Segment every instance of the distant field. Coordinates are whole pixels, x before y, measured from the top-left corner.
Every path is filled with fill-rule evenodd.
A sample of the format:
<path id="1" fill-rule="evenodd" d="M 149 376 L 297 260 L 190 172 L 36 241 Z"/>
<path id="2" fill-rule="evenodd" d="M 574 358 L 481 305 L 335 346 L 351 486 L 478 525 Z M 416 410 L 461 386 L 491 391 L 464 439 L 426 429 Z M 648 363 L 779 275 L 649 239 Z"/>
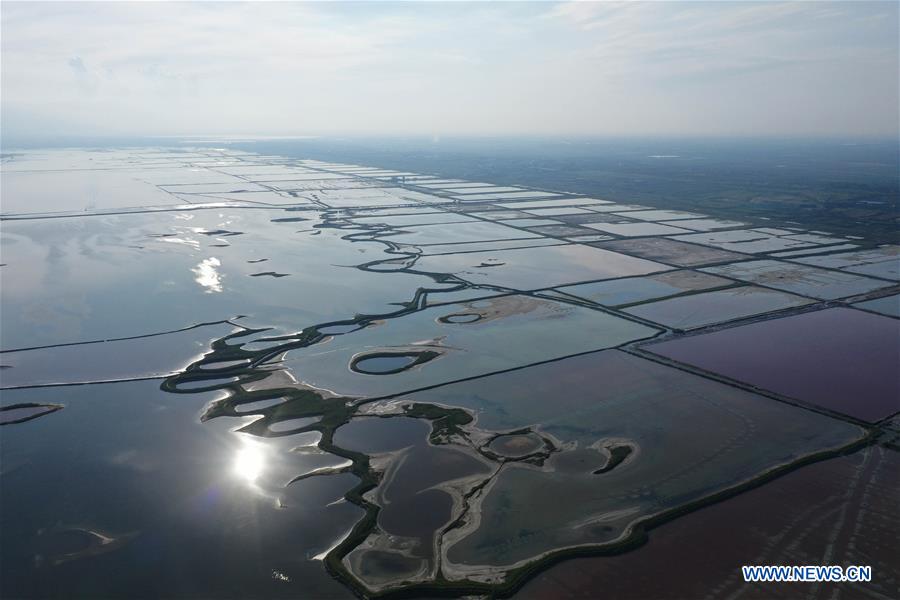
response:
<path id="1" fill-rule="evenodd" d="M 810 229 L 822 228 L 837 233 L 863 236 L 872 241 L 890 243 L 897 242 L 900 204 L 900 154 L 896 140 L 843 141 L 837 140 L 790 141 L 706 140 L 543 140 L 535 139 L 431 140 L 383 139 L 349 140 L 323 138 L 319 139 L 262 141 L 232 145 L 246 150 L 326 160 L 347 161 L 505 185 L 521 185 L 594 195 L 621 202 L 638 202 L 658 207 L 705 211 L 716 216 L 794 222 Z"/>

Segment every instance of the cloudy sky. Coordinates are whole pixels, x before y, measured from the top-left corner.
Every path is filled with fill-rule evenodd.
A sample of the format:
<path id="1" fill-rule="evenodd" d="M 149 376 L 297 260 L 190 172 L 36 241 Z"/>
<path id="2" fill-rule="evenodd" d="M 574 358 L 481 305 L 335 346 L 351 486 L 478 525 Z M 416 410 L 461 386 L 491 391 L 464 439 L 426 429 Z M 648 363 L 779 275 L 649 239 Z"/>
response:
<path id="1" fill-rule="evenodd" d="M 898 135 L 898 2 L 799 2 L 467 3 L 112 3 L 24 3 L 2 2 L 2 126 L 7 135 L 310 135 L 326 133 L 402 134 L 777 135 Z"/>

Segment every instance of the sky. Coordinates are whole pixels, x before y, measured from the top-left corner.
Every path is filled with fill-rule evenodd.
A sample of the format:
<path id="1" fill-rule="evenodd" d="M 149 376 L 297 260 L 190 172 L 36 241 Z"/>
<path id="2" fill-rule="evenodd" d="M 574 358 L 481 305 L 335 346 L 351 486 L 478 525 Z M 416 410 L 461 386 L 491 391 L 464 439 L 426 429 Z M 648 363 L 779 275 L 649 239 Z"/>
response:
<path id="1" fill-rule="evenodd" d="M 0 100 L 3 138 L 56 135 L 135 136 L 293 136 L 330 134 L 670 136 L 898 136 L 898 2 L 492 2 L 177 3 L 173 2 L 3 2 L 0 6 L 2 65 Z"/>

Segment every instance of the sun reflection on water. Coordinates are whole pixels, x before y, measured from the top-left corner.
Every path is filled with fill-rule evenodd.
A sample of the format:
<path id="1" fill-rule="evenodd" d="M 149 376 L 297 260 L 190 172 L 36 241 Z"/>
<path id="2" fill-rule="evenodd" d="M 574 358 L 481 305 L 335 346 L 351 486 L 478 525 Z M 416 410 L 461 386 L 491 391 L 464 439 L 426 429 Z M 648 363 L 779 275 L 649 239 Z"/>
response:
<path id="1" fill-rule="evenodd" d="M 263 447 L 259 444 L 253 441 L 245 440 L 241 448 L 239 448 L 236 454 L 233 468 L 236 476 L 250 483 L 254 483 L 261 474 L 265 466 L 265 453 Z"/>

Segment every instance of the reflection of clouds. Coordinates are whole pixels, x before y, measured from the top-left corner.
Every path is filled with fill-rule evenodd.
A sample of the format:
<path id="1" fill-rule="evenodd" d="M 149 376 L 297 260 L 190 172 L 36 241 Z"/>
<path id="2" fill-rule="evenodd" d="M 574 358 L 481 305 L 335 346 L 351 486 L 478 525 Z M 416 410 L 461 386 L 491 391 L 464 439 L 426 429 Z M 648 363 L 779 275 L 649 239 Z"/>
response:
<path id="1" fill-rule="evenodd" d="M 200 249 L 200 242 L 189 238 L 180 238 L 174 237 L 172 238 L 161 238 L 161 242 L 168 243 L 183 244 L 191 247 L 198 250 Z"/>
<path id="2" fill-rule="evenodd" d="M 153 472 L 159 468 L 158 462 L 155 458 L 148 455 L 135 449 L 128 449 L 118 453 L 110 458 L 111 463 L 118 466 L 130 468 L 138 472 L 145 473 Z"/>
<path id="3" fill-rule="evenodd" d="M 206 288 L 207 293 L 221 292 L 223 289 L 221 281 L 221 275 L 216 271 L 217 267 L 221 266 L 221 262 L 216 257 L 211 257 L 200 262 L 192 271 L 196 275 L 195 280 L 198 284 Z"/>
<path id="4" fill-rule="evenodd" d="M 91 316 L 92 312 L 91 307 L 84 295 L 74 295 L 64 298 L 55 298 L 39 299 L 22 306 L 22 320 L 30 326 L 29 335 L 38 335 L 43 339 L 53 340 L 70 339 L 78 339 L 84 333 L 84 324 Z M 7 297 L 4 302 L 9 301 Z"/>

